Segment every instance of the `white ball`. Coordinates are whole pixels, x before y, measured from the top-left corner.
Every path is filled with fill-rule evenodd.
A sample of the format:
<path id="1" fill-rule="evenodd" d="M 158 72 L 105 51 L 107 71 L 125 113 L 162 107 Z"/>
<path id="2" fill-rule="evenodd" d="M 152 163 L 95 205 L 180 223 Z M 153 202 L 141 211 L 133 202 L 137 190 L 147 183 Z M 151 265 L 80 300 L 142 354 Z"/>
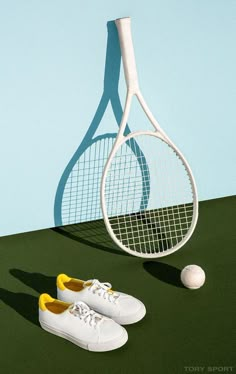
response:
<path id="1" fill-rule="evenodd" d="M 201 287 L 205 282 L 206 277 L 205 274 L 204 270 L 201 267 L 197 265 L 187 265 L 181 272 L 181 280 L 184 286 L 190 289 L 197 289 Z"/>

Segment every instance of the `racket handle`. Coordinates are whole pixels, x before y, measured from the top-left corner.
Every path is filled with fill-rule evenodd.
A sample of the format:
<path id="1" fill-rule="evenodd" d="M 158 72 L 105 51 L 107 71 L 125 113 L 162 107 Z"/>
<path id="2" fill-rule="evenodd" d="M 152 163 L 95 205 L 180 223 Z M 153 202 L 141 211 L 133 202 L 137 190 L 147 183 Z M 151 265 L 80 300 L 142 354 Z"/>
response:
<path id="1" fill-rule="evenodd" d="M 118 32 L 119 38 L 122 57 L 124 68 L 125 77 L 128 90 L 133 92 L 134 94 L 139 91 L 138 79 L 135 58 L 133 44 L 132 40 L 131 27 L 131 20 L 129 16 L 125 18 L 120 18 L 115 21 Z"/>

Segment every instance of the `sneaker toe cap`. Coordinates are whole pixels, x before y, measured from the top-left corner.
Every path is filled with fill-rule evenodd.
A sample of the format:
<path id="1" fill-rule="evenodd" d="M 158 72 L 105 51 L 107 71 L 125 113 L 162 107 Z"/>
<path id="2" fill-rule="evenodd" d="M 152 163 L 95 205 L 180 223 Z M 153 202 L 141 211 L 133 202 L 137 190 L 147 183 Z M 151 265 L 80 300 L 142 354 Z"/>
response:
<path id="1" fill-rule="evenodd" d="M 125 312 L 126 315 L 131 315 L 138 312 L 141 309 L 145 310 L 145 307 L 143 303 L 139 300 L 131 296 L 125 296 L 121 298 L 120 303 L 120 314 L 122 314 Z"/>
<path id="2" fill-rule="evenodd" d="M 114 340 L 124 334 L 125 330 L 125 329 L 113 320 L 108 318 L 105 320 L 104 320 L 100 328 L 100 341 L 107 341 Z"/>

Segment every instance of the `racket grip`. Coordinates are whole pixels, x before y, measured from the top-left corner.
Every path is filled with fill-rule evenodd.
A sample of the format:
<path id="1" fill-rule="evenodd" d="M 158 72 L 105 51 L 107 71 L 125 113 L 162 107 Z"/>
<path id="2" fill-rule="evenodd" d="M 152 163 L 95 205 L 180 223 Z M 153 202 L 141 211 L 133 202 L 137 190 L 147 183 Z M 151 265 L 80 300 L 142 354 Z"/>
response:
<path id="1" fill-rule="evenodd" d="M 125 77 L 128 90 L 132 90 L 134 94 L 139 90 L 138 79 L 135 58 L 134 49 L 132 40 L 131 27 L 131 20 L 129 16 L 125 18 L 120 18 L 115 21 L 118 32 L 119 38 L 122 57 L 124 68 Z"/>

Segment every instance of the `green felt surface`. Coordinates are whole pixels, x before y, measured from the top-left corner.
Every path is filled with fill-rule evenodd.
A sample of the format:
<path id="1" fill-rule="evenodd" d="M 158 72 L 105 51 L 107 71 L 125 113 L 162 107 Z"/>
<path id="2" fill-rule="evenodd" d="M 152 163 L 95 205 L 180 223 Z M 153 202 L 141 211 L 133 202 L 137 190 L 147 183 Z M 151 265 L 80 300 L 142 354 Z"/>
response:
<path id="1" fill-rule="evenodd" d="M 1 331 L 0 338 L 1 347 L 0 362 L 0 369 L 3 374 L 61 373 L 65 374 L 78 373 L 146 373 L 177 374 L 200 371 L 196 368 L 204 367 L 204 372 L 213 372 L 213 366 L 217 368 L 214 372 L 220 372 L 220 368 L 226 367 L 228 372 L 236 372 L 235 361 L 235 288 L 236 274 L 235 270 L 236 234 L 235 219 L 236 197 L 229 197 L 200 203 L 200 215 L 197 227 L 192 237 L 186 245 L 174 254 L 158 260 L 149 260 L 132 257 L 118 249 L 109 239 L 102 225 L 90 223 L 82 226 L 74 225 L 63 229 L 39 231 L 0 238 L 1 271 L 0 294 Z M 120 349 L 104 353 L 92 353 L 79 348 L 71 343 L 44 331 L 38 326 L 38 297 L 40 293 L 46 292 L 56 297 L 55 278 L 60 271 L 82 279 L 97 278 L 101 281 L 110 281 L 114 289 L 129 293 L 141 299 L 146 304 L 147 312 L 145 319 L 134 325 L 126 326 L 129 336 L 127 344 Z M 179 281 L 180 269 L 191 262 L 202 266 L 206 272 L 206 284 L 200 290 L 192 291 L 183 288 Z"/>

